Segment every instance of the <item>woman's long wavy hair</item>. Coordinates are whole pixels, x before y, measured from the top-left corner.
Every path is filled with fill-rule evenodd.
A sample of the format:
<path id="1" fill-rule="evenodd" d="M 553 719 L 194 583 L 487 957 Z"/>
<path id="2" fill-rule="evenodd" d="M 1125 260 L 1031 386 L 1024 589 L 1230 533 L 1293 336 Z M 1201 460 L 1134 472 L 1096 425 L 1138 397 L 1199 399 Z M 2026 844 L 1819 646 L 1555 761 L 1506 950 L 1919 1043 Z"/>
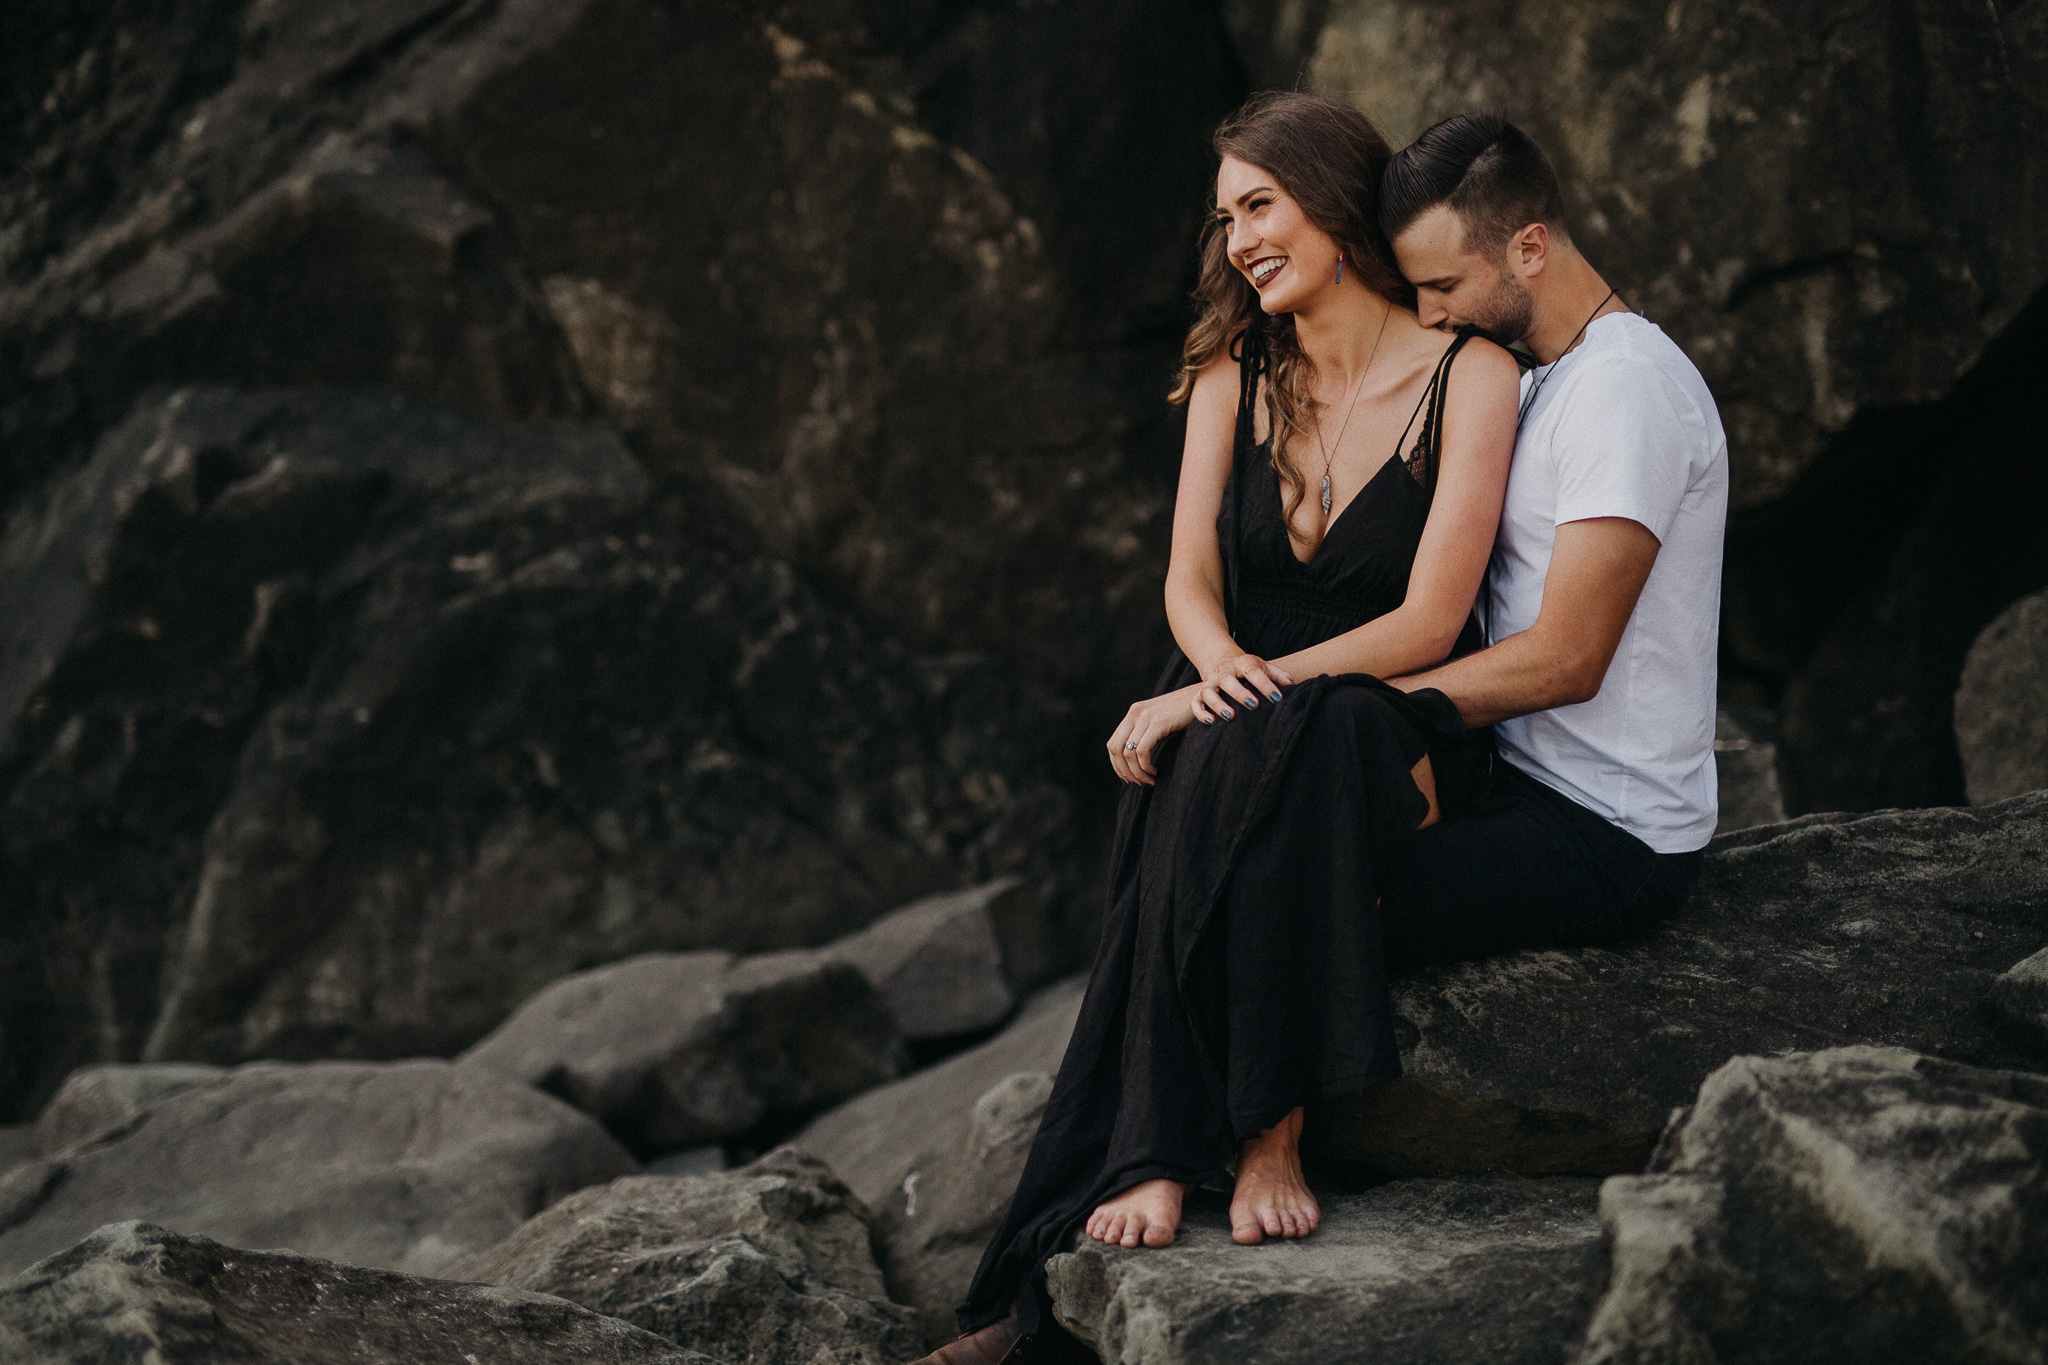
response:
<path id="1" fill-rule="evenodd" d="M 1378 220 L 1378 186 L 1392 153 L 1384 137 L 1364 114 L 1342 101 L 1296 92 L 1257 94 L 1218 128 L 1211 143 L 1219 159 L 1232 157 L 1270 173 L 1312 224 L 1337 241 L 1346 270 L 1399 306 L 1414 308 L 1414 292 L 1400 274 Z M 1245 331 L 1245 344 L 1265 350 L 1271 461 L 1282 487 L 1285 522 L 1294 536 L 1292 516 L 1307 489 L 1289 448 L 1314 411 L 1314 366 L 1300 347 L 1292 315 L 1266 316 L 1252 285 L 1229 258 L 1226 230 L 1216 217 L 1212 188 L 1209 218 L 1200 238 L 1199 313 L 1184 343 L 1182 367 L 1170 401 L 1186 403 L 1198 373 Z"/>

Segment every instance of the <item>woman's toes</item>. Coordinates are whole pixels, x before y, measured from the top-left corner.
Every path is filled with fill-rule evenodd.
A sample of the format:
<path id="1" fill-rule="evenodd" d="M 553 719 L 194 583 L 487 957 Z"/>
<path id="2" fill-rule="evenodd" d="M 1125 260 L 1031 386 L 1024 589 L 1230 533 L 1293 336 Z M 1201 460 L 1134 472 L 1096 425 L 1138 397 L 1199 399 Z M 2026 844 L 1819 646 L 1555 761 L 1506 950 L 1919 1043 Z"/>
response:
<path id="1" fill-rule="evenodd" d="M 1141 1240 L 1145 1246 L 1156 1248 L 1163 1247 L 1171 1244 L 1175 1236 L 1174 1231 L 1162 1223 L 1152 1223 L 1145 1228 Z"/>
<path id="2" fill-rule="evenodd" d="M 1119 1244 L 1127 1248 L 1133 1248 L 1139 1245 L 1146 1226 L 1145 1221 L 1141 1215 L 1133 1214 L 1124 1221 Z"/>

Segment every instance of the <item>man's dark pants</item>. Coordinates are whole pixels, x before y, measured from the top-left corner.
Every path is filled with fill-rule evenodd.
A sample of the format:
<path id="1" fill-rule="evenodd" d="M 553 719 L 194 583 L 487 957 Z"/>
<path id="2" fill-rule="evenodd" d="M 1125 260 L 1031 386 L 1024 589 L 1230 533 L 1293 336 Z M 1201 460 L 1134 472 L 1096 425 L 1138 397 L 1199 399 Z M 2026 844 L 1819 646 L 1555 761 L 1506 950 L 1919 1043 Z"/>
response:
<path id="1" fill-rule="evenodd" d="M 1644 932 L 1682 906 L 1699 874 L 1703 853 L 1659 854 L 1638 839 L 1502 760 L 1495 765 L 1494 798 L 1485 810 L 1415 832 L 1385 876 L 1381 891 L 1384 944 L 1390 969 L 1401 970 L 1531 948 L 1604 945 Z"/>

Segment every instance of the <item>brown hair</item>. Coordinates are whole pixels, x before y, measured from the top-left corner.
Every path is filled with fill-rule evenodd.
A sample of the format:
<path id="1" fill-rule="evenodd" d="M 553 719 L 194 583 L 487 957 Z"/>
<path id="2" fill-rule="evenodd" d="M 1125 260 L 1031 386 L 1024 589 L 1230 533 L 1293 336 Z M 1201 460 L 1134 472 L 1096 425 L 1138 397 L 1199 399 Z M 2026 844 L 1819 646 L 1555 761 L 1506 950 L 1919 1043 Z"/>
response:
<path id="1" fill-rule="evenodd" d="M 1310 222 L 1337 242 L 1347 270 L 1394 303 L 1412 309 L 1415 295 L 1398 271 L 1378 218 L 1378 186 L 1392 153 L 1384 137 L 1364 114 L 1342 101 L 1296 92 L 1257 94 L 1218 128 L 1211 142 L 1218 158 L 1232 157 L 1269 173 Z M 1228 257 L 1227 234 L 1215 215 L 1212 189 L 1209 219 L 1201 235 L 1197 318 L 1184 343 L 1181 370 L 1170 400 L 1188 402 L 1197 374 L 1245 332 L 1245 344 L 1265 349 L 1271 461 L 1283 488 L 1284 516 L 1293 536 L 1292 515 L 1307 487 L 1287 448 L 1313 408 L 1314 368 L 1298 341 L 1292 315 L 1266 316 L 1253 287 Z"/>

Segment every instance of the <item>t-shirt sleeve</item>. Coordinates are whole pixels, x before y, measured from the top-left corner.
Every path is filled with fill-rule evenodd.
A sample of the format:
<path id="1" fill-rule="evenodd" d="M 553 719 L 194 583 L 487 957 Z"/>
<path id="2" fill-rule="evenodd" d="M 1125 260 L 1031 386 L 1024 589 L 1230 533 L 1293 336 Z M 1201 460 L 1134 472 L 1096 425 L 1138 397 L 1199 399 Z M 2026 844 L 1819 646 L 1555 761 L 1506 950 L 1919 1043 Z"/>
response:
<path id="1" fill-rule="evenodd" d="M 1653 365 L 1608 360 L 1578 376 L 1551 439 L 1558 484 L 1555 524 L 1605 517 L 1623 517 L 1644 525 L 1662 544 L 1679 510 L 1706 442 L 1704 424 L 1683 394 Z"/>

